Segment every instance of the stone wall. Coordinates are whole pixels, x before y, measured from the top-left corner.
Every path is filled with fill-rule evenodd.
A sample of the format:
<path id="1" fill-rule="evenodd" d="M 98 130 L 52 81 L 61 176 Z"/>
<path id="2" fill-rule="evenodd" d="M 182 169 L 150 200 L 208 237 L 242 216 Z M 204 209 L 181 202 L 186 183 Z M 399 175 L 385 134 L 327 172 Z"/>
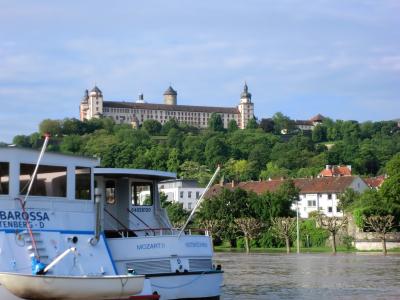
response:
<path id="1" fill-rule="evenodd" d="M 374 232 L 362 232 L 355 224 L 352 215 L 348 214 L 347 215 L 349 221 L 348 226 L 348 234 L 354 238 L 354 247 L 358 250 L 382 250 L 382 243 L 380 238 L 378 234 Z M 386 235 L 386 245 L 387 249 L 400 248 L 400 232 L 391 232 Z"/>

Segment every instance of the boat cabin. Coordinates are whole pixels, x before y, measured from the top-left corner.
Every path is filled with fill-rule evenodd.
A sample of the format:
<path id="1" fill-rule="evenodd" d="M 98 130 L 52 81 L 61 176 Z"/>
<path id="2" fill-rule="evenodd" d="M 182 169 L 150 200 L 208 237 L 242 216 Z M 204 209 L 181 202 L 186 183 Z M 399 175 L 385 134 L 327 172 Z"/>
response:
<path id="1" fill-rule="evenodd" d="M 26 203 L 27 208 L 33 229 L 56 230 L 60 229 L 67 230 L 93 230 L 94 217 L 87 218 L 88 214 L 94 215 L 93 204 L 94 187 L 93 182 L 94 175 L 93 168 L 100 164 L 97 159 L 47 152 L 43 157 L 37 171 L 36 177 L 33 181 Z M 28 149 L 23 149 L 12 147 L 0 148 L 0 229 L 25 229 L 24 219 L 21 213 L 21 200 L 24 201 L 34 172 L 39 155 L 39 151 Z M 70 216 L 74 216 L 73 221 Z"/>
<path id="2" fill-rule="evenodd" d="M 165 210 L 161 206 L 160 198 L 158 190 L 158 182 L 162 180 L 176 178 L 174 173 L 159 171 L 136 169 L 98 168 L 94 169 L 95 177 L 95 185 L 104 208 L 102 218 L 103 229 L 107 237 L 153 235 L 159 234 L 162 230 L 171 230 L 171 225 Z"/>

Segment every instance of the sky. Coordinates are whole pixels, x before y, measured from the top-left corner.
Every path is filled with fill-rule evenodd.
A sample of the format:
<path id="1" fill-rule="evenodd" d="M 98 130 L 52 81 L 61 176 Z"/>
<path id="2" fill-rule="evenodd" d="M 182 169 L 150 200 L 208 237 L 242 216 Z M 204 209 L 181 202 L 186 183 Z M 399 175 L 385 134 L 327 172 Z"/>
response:
<path id="1" fill-rule="evenodd" d="M 255 114 L 258 119 L 270 117 L 277 112 L 281 112 L 293 119 L 308 119 L 319 113 L 334 119 L 366 121 L 400 119 L 400 0 L 310 0 L 216 0 L 77 1 L 8 1 L 0 0 L 0 141 L 11 142 L 15 135 L 32 133 L 38 130 L 38 124 L 44 119 L 79 118 L 79 104 L 85 89 L 91 89 L 96 83 L 103 92 L 105 100 L 135 101 L 142 92 L 147 102 L 162 104 L 164 92 L 170 84 L 178 93 L 178 105 L 236 106 L 246 80 L 255 106 Z"/>

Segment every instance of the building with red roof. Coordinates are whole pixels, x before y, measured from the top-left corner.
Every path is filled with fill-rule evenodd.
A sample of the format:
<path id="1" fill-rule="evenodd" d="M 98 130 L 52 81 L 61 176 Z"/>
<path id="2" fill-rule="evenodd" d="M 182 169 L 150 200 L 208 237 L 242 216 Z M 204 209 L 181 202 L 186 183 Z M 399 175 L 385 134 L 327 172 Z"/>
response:
<path id="1" fill-rule="evenodd" d="M 347 176 L 351 176 L 352 174 L 352 170 L 351 165 L 326 165 L 325 169 L 321 171 L 318 175 L 318 177 L 334 177 Z"/>
<path id="2" fill-rule="evenodd" d="M 300 217 L 307 218 L 310 212 L 319 211 L 328 216 L 342 216 L 343 214 L 338 205 L 340 196 L 346 189 L 350 188 L 356 191 L 361 192 L 369 188 L 365 181 L 358 176 L 342 176 L 336 177 L 330 176 L 332 177 L 309 178 L 293 179 L 294 184 L 300 190 L 299 195 L 299 201 L 298 205 Z M 208 198 L 218 194 L 224 188 L 231 190 L 239 188 L 259 194 L 267 192 L 274 192 L 285 182 L 285 178 L 280 180 L 256 181 L 233 183 L 229 183 L 214 185 L 207 193 L 205 197 Z M 296 210 L 296 204 L 291 208 Z"/>

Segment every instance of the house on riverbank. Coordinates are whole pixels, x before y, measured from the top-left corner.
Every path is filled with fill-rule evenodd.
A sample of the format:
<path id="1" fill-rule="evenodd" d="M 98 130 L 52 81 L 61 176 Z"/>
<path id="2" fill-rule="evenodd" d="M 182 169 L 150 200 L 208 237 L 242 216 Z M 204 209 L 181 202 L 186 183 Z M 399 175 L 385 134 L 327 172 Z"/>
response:
<path id="1" fill-rule="evenodd" d="M 299 196 L 299 200 L 298 204 L 299 214 L 301 218 L 308 218 L 309 214 L 314 211 L 319 211 L 328 216 L 336 216 L 340 217 L 344 215 L 339 206 L 339 197 L 346 189 L 350 188 L 358 192 L 362 192 L 369 188 L 363 179 L 358 176 L 342 176 L 338 177 L 305 178 L 297 179 L 292 179 L 296 187 L 300 189 Z M 219 193 L 223 188 L 232 189 L 239 188 L 259 194 L 276 191 L 286 180 L 282 179 L 280 180 L 254 181 L 235 183 L 218 184 L 213 186 L 205 196 L 209 198 Z M 298 209 L 295 203 L 292 207 L 293 210 Z"/>

